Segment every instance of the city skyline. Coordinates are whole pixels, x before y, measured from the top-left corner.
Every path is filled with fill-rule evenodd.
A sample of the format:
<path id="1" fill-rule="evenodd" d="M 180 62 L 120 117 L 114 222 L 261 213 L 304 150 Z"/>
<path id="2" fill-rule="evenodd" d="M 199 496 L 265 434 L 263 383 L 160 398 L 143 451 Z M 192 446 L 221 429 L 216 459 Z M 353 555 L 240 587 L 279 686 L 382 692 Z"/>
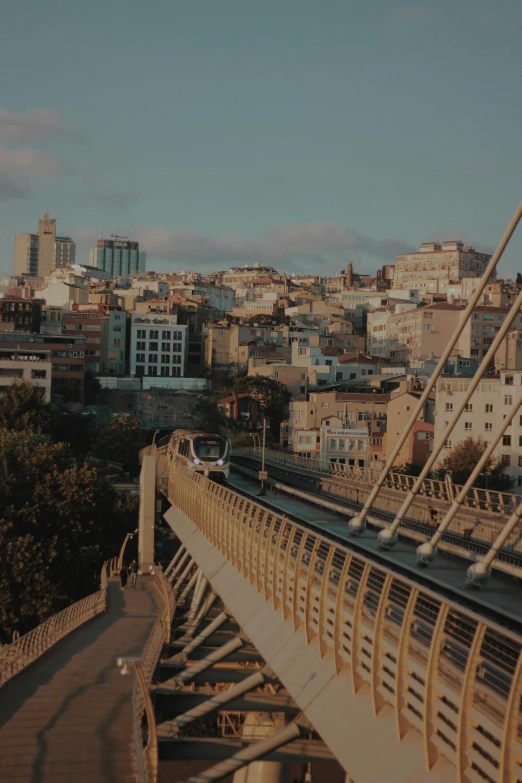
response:
<path id="1" fill-rule="evenodd" d="M 148 269 L 163 271 L 191 268 L 205 272 L 256 261 L 272 264 L 282 271 L 334 273 L 349 259 L 361 273 L 371 271 L 424 241 L 458 238 L 490 252 L 502 234 L 518 202 L 522 163 L 517 150 L 522 126 L 522 108 L 516 99 L 521 60 L 518 44 L 522 21 L 519 4 L 445 2 L 416 4 L 374 2 L 371 7 L 354 9 L 333 0 L 320 6 L 302 2 L 297 16 L 294 4 L 268 2 L 258 9 L 227 0 L 214 9 L 203 3 L 142 6 L 117 2 L 109 8 L 73 9 L 58 0 L 52 0 L 45 8 L 30 2 L 33 24 L 26 30 L 26 10 L 11 5 L 6 11 L 0 63 L 7 69 L 23 37 L 29 54 L 5 83 L 0 108 L 0 274 L 12 271 L 14 233 L 29 231 L 46 208 L 60 222 L 60 231 L 77 241 L 77 259 L 85 263 L 99 235 L 122 234 L 135 239 L 148 254 Z M 501 276 L 514 275 L 521 268 L 522 240 L 515 235 L 498 270 Z M 115 38 L 139 45 L 139 59 L 134 45 L 110 47 Z M 36 62 L 48 89 L 34 78 Z M 93 59 L 93 39 L 105 58 Z"/>

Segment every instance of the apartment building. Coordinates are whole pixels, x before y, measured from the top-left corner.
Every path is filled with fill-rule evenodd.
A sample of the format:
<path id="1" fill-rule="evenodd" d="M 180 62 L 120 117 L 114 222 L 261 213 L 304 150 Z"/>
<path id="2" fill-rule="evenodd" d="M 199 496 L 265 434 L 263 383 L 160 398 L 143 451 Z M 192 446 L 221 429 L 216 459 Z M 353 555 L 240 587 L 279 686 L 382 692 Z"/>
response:
<path id="1" fill-rule="evenodd" d="M 23 299 L 19 297 L 11 296 L 0 298 L 0 332 L 38 332 L 40 328 L 41 316 L 41 301 Z"/>
<path id="2" fill-rule="evenodd" d="M 429 398 L 425 403 L 405 442 L 401 448 L 394 462 L 396 466 L 411 464 L 422 466 L 426 462 L 433 444 L 435 425 L 435 398 Z M 392 394 L 387 407 L 386 454 L 390 455 L 403 433 L 422 394 L 422 390 L 414 379 L 409 379 L 408 386 L 401 384 L 402 388 L 398 391 Z"/>
<path id="3" fill-rule="evenodd" d="M 466 324 L 459 340 L 462 355 L 471 357 L 480 362 L 486 354 L 510 311 L 510 307 L 481 306 L 475 308 L 471 317 Z M 522 313 L 518 312 L 512 324 L 512 330 L 522 330 Z M 501 345 L 499 349 L 499 369 L 505 359 L 505 348 Z"/>
<path id="4" fill-rule="evenodd" d="M 85 372 L 85 338 L 81 336 L 77 337 L 48 334 L 24 333 L 0 333 L 0 350 L 10 352 L 18 349 L 29 354 L 36 352 L 44 352 L 48 355 L 51 366 L 50 381 L 52 394 L 62 394 L 68 398 L 79 400 L 83 400 Z"/>
<path id="5" fill-rule="evenodd" d="M 522 370 L 522 331 L 517 329 L 508 332 L 500 345 L 498 350 L 495 355 L 495 367 L 497 371 L 505 369 L 518 370 Z"/>
<path id="6" fill-rule="evenodd" d="M 132 314 L 131 319 L 130 348 L 130 374 L 139 377 L 160 377 L 164 378 L 185 376 L 186 372 L 187 340 L 187 326 L 179 325 L 177 316 Z"/>
<path id="7" fill-rule="evenodd" d="M 35 349 L 28 351 L 16 348 L 8 349 L 0 346 L 0 397 L 5 388 L 22 381 L 28 382 L 32 385 L 43 389 L 46 401 L 51 401 L 51 381 L 52 367 L 48 351 Z"/>
<path id="8" fill-rule="evenodd" d="M 482 277 L 492 256 L 477 252 L 473 247 L 464 245 L 461 241 L 448 241 L 443 243 L 433 242 L 421 243 L 419 252 L 400 255 L 396 257 L 394 276 L 394 288 L 403 288 L 417 289 L 422 292 L 434 294 L 446 293 L 451 285 L 457 283 L 463 278 L 478 278 Z"/>
<path id="9" fill-rule="evenodd" d="M 492 440 L 502 423 L 509 409 L 522 392 L 522 371 L 501 371 L 497 377 L 489 377 L 480 381 L 478 386 L 457 423 L 441 454 L 439 462 L 443 460 L 451 448 L 469 436 L 480 437 L 487 443 Z M 471 382 L 471 378 L 453 378 L 443 375 L 437 383 L 435 414 L 435 442 L 439 442 L 447 425 L 458 408 Z M 502 462 L 507 472 L 516 482 L 516 487 L 522 487 L 522 413 L 517 413 L 494 452 L 494 456 Z"/>
<path id="10" fill-rule="evenodd" d="M 249 284 L 253 280 L 257 279 L 261 276 L 267 278 L 272 281 L 289 281 L 289 276 L 278 273 L 274 268 L 267 266 L 263 266 L 256 262 L 252 267 L 234 267 L 223 273 L 221 277 L 221 282 L 223 286 L 235 289 L 245 284 Z"/>
<path id="11" fill-rule="evenodd" d="M 249 357 L 249 350 L 245 348 L 249 341 L 261 341 L 263 345 L 277 347 L 288 344 L 288 329 L 283 330 L 269 326 L 256 326 L 213 324 L 208 326 L 208 333 L 205 339 L 205 363 L 210 367 L 234 364 L 239 368 L 247 366 Z"/>
<path id="12" fill-rule="evenodd" d="M 71 237 L 56 236 L 56 220 L 49 217 L 47 210 L 39 221 L 38 234 L 24 233 L 15 235 L 14 252 L 14 274 L 19 275 L 28 275 L 32 277 L 49 275 L 53 269 L 74 263 L 75 259 L 76 246 Z"/>
<path id="13" fill-rule="evenodd" d="M 413 311 L 418 308 L 415 304 L 403 303 L 390 307 L 378 307 L 372 310 L 367 313 L 367 326 L 366 349 L 369 355 L 381 358 L 391 358 L 390 320 L 391 315 L 400 314 Z"/>
<path id="14" fill-rule="evenodd" d="M 64 335 L 72 337 L 82 336 L 85 340 L 85 370 L 95 373 L 122 374 L 126 371 L 126 313 L 103 304 L 90 305 L 73 305 L 73 309 L 63 312 L 62 318 Z"/>
<path id="15" fill-rule="evenodd" d="M 423 358 L 440 355 L 450 339 L 463 314 L 465 307 L 451 304 L 444 302 L 440 302 L 415 309 L 395 313 L 390 316 L 388 324 L 388 336 L 390 357 L 393 362 L 402 363 L 408 363 L 415 359 Z M 458 353 L 457 345 L 454 353 Z"/>

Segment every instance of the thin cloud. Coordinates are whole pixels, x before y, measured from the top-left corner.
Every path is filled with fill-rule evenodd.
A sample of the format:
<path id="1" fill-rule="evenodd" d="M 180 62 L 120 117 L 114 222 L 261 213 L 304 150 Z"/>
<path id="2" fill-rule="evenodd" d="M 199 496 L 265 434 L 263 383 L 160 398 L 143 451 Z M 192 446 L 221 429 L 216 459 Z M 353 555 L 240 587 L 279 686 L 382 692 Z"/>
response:
<path id="1" fill-rule="evenodd" d="M 165 227 L 147 229 L 142 226 L 135 226 L 114 231 L 138 240 L 158 268 L 194 268 L 202 271 L 258 262 L 273 265 L 285 271 L 311 271 L 319 267 L 333 271 L 351 259 L 365 268 L 387 263 L 393 263 L 396 254 L 414 250 L 412 245 L 398 238 L 384 237 L 376 240 L 344 227 L 330 224 L 310 223 L 301 226 L 291 225 L 272 227 L 260 238 L 240 239 L 233 236 L 210 237 L 191 231 L 173 231 Z M 84 228 L 73 234 L 85 253 L 86 249 L 85 242 L 94 242 L 99 234 L 93 230 Z"/>
<path id="2" fill-rule="evenodd" d="M 8 149 L 0 147 L 0 200 L 6 201 L 26 197 L 32 188 L 45 180 L 58 174 L 62 171 L 62 165 L 57 157 L 43 150 L 29 149 Z"/>
<path id="3" fill-rule="evenodd" d="M 109 190 L 99 190 L 93 191 L 87 194 L 85 201 L 89 203 L 104 207 L 106 209 L 116 209 L 120 211 L 126 211 L 136 204 L 141 200 L 142 196 L 141 192 L 135 188 L 131 188 L 124 190 L 113 189 Z"/>
<path id="4" fill-rule="evenodd" d="M 46 109 L 30 109 L 23 113 L 16 114 L 0 107 L 0 142 L 5 143 L 13 142 L 22 144 L 42 141 L 54 136 L 66 134 L 67 129 L 63 120 L 57 112 Z"/>
<path id="5" fill-rule="evenodd" d="M 417 6 L 405 6 L 393 13 L 392 18 L 396 21 L 405 23 L 418 20 L 437 20 L 440 16 L 440 12 L 425 7 Z"/>

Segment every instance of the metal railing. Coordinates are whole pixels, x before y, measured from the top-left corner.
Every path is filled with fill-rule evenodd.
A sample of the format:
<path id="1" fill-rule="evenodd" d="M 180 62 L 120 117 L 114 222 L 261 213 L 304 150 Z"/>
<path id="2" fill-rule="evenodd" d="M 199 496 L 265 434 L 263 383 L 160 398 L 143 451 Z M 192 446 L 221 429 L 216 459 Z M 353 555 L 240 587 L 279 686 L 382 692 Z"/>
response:
<path id="1" fill-rule="evenodd" d="M 104 562 L 101 573 L 101 583 L 100 590 L 84 598 L 51 617 L 23 636 L 16 639 L 10 644 L 0 650 L 0 688 L 20 672 L 40 657 L 59 641 L 92 618 L 104 612 L 107 607 L 107 591 L 108 577 L 113 573 L 117 562 L 117 558 Z"/>
<path id="2" fill-rule="evenodd" d="M 161 568 L 155 566 L 155 578 L 164 600 L 164 610 L 155 623 L 144 650 L 142 658 L 134 663 L 136 675 L 132 695 L 133 746 L 135 775 L 137 783 L 156 783 L 158 764 L 158 747 L 154 711 L 150 696 L 151 682 L 165 643 L 170 639 L 170 631 L 176 603 L 173 588 L 164 576 Z"/>
<path id="3" fill-rule="evenodd" d="M 455 767 L 456 780 L 478 783 L 515 783 L 522 778 L 522 718 L 520 711 L 522 692 L 522 636 L 494 623 L 375 563 L 349 549 L 175 463 L 170 463 L 169 496 L 173 504 L 185 513 L 202 533 L 295 629 L 303 632 L 307 643 L 316 643 L 320 657 L 331 657 L 333 672 L 349 675 L 354 693 L 367 686 L 375 716 L 384 708 L 393 709 L 399 742 L 409 730 L 420 736 L 428 770 L 442 757 Z"/>
<path id="4" fill-rule="evenodd" d="M 379 477 L 379 473 L 370 469 L 338 463 L 324 463 L 317 459 L 303 457 L 295 454 L 266 449 L 265 458 L 281 464 L 330 476 L 349 479 L 373 486 Z M 468 491 L 462 505 L 484 511 L 505 515 L 511 514 L 520 502 L 520 497 L 510 493 L 503 493 L 474 487 Z M 451 503 L 453 499 L 448 492 L 448 488 L 445 482 L 433 479 L 425 479 L 419 495 Z M 390 472 L 384 483 L 384 487 L 406 493 L 410 491 L 416 481 L 415 477 L 405 474 Z M 250 456 L 261 459 L 261 451 L 257 446 L 233 449 L 233 456 Z M 461 489 L 461 485 L 455 485 L 456 494 Z"/>

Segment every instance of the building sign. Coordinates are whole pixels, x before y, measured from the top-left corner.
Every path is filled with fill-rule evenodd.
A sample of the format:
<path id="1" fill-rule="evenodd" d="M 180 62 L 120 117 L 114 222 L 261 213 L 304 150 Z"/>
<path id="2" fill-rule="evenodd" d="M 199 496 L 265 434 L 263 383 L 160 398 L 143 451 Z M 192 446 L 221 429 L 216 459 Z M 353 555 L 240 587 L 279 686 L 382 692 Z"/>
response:
<path id="1" fill-rule="evenodd" d="M 113 242 L 115 249 L 116 247 L 121 248 L 127 248 L 128 246 L 128 241 L 125 241 L 117 240 Z"/>

